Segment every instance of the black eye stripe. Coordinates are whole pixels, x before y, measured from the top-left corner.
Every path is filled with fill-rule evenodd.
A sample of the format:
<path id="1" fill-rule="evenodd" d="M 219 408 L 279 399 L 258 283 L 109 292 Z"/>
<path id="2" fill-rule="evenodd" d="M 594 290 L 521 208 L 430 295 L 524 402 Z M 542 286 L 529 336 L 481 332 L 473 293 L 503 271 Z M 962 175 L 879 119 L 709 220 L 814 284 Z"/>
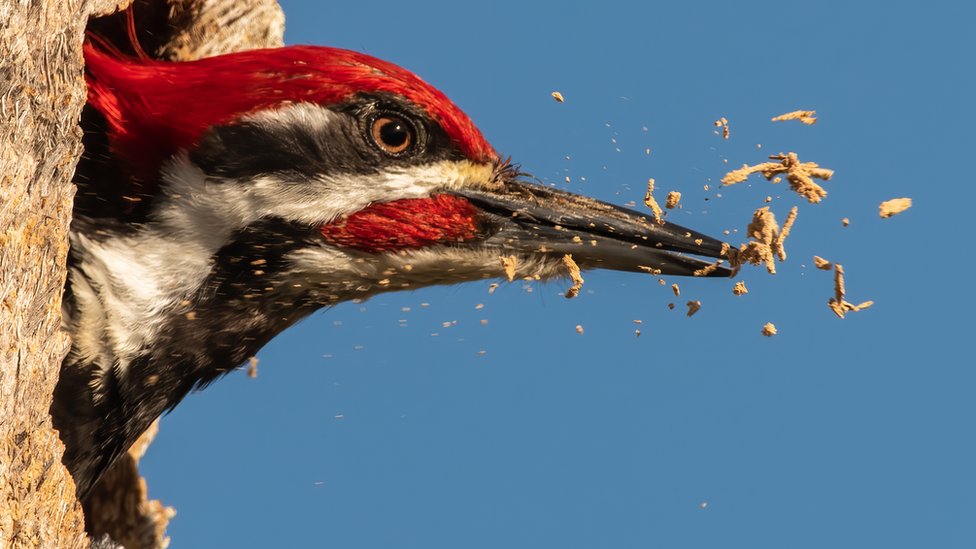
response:
<path id="1" fill-rule="evenodd" d="M 190 159 L 207 174 L 233 180 L 246 180 L 262 174 L 301 174 L 297 181 L 312 177 L 349 173 L 375 173 L 389 166 L 409 166 L 444 160 L 460 160 L 465 156 L 440 127 L 412 105 L 395 103 L 392 99 L 373 98 L 355 98 L 347 103 L 326 107 L 309 105 L 288 107 L 308 109 L 304 116 L 276 116 L 274 112 L 258 121 L 240 121 L 211 128 L 190 152 Z M 403 135 L 396 125 L 379 127 L 377 137 L 373 138 L 371 122 L 382 117 L 393 119 L 411 128 L 410 143 L 402 152 L 391 152 L 380 147 L 376 141 L 385 142 L 395 150 L 402 145 Z"/>

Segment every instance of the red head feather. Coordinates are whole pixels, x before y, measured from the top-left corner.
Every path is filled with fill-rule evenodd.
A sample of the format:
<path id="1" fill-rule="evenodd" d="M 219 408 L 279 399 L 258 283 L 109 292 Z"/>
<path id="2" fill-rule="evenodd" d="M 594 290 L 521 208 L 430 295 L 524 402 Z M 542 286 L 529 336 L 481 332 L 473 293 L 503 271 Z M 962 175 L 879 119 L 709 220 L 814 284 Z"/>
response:
<path id="1" fill-rule="evenodd" d="M 384 92 L 402 96 L 427 112 L 470 159 L 481 162 L 496 159 L 497 155 L 468 117 L 443 94 L 412 73 L 395 65 L 360 53 L 327 47 L 303 46 L 247 51 L 187 62 L 168 62 L 118 57 L 102 51 L 89 42 L 84 49 L 88 73 L 89 101 L 107 120 L 113 150 L 141 175 L 148 176 L 170 155 L 195 143 L 210 126 L 231 122 L 249 113 L 290 103 L 309 102 L 326 105 L 341 102 L 360 92 Z"/>

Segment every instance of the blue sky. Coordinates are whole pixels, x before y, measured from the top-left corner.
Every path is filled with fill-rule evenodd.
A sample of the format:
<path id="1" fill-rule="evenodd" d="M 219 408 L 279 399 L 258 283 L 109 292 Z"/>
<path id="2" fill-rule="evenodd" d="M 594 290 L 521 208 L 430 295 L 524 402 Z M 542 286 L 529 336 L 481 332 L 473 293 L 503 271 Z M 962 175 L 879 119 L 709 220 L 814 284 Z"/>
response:
<path id="1" fill-rule="evenodd" d="M 742 273 L 750 294 L 732 296 L 732 280 L 668 279 L 681 285 L 680 300 L 649 275 L 589 272 L 580 298 L 561 297 L 568 284 L 504 284 L 490 296 L 487 282 L 395 294 L 323 311 L 278 338 L 262 351 L 256 380 L 237 372 L 189 398 L 163 421 L 161 432 L 142 464 L 152 495 L 179 510 L 169 529 L 174 547 L 511 548 L 533 547 L 966 548 L 976 546 L 976 403 L 971 328 L 973 258 L 968 250 L 976 87 L 971 23 L 976 11 L 962 2 L 929 2 L 911 9 L 883 2 L 808 2 L 526 3 L 312 2 L 287 0 L 287 41 L 352 48 L 398 63 L 445 91 L 472 117 L 496 148 L 548 183 L 619 203 L 641 202 L 647 178 L 685 195 L 672 220 L 719 237 L 726 228 L 742 230 L 768 194 L 780 219 L 796 204 L 800 213 L 775 278 L 751 266 Z M 782 150 L 837 171 L 823 203 L 811 206 L 784 187 L 761 180 L 718 189 L 724 172 Z M 875 307 L 840 320 L 825 306 L 833 287 L 831 275 L 811 266 L 815 254 L 844 264 L 850 301 L 875 300 Z M 769 117 L 798 108 L 817 109 L 818 124 L 770 123 Z M 913 209 L 884 221 L 876 213 L 881 200 L 912 196 Z M 723 115 L 731 122 L 731 140 L 716 136 L 712 122 Z M 682 303 L 701 299 L 702 311 L 687 319 Z M 780 334 L 768 339 L 758 333 L 765 322 L 775 322 Z M 567 99 L 559 105 L 549 95 L 556 89 Z"/>

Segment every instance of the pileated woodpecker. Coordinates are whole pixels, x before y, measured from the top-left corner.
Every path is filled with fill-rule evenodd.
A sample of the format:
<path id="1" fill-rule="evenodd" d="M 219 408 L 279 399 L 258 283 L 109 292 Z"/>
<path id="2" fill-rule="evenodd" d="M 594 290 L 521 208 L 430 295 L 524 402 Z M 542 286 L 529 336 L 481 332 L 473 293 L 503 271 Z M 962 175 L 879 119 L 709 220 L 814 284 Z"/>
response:
<path id="1" fill-rule="evenodd" d="M 174 63 L 124 57 L 88 43 L 84 49 L 89 90 L 85 157 L 79 171 L 63 319 L 74 343 L 63 365 L 51 413 L 67 449 L 65 459 L 83 499 L 104 472 L 159 415 L 178 404 L 190 390 L 201 387 L 239 366 L 278 333 L 319 308 L 391 291 L 505 276 L 500 256 L 516 255 L 516 276 L 564 277 L 563 255 L 571 254 L 580 267 L 686 275 L 709 264 L 688 254 L 720 259 L 724 244 L 703 234 L 617 206 L 525 181 L 518 169 L 498 155 L 467 116 L 443 94 L 407 70 L 360 53 L 333 48 L 301 46 L 242 52 L 190 62 Z M 728 276 L 728 269 L 718 267 L 709 276 Z"/>

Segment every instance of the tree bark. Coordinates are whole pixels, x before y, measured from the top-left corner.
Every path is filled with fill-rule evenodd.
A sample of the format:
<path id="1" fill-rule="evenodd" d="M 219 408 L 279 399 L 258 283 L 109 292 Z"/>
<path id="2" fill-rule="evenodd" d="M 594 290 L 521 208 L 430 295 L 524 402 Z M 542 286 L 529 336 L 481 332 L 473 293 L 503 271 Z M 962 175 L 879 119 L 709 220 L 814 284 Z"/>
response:
<path id="1" fill-rule="evenodd" d="M 62 463 L 63 448 L 49 417 L 51 396 L 63 358 L 71 343 L 60 329 L 61 296 L 64 284 L 73 188 L 70 182 L 81 151 L 81 131 L 77 123 L 86 97 L 81 49 L 89 16 L 105 15 L 126 6 L 130 0 L 0 0 L 0 548 L 81 548 L 89 546 L 82 509 L 76 499 L 74 485 Z M 275 0 L 150 0 L 139 2 L 164 16 L 164 26 L 171 32 L 151 36 L 166 36 L 149 51 L 162 58 L 183 60 L 237 50 L 282 45 L 283 16 Z M 167 539 L 160 534 L 140 547 L 164 547 Z M 134 470 L 136 458 L 121 466 Z"/>

